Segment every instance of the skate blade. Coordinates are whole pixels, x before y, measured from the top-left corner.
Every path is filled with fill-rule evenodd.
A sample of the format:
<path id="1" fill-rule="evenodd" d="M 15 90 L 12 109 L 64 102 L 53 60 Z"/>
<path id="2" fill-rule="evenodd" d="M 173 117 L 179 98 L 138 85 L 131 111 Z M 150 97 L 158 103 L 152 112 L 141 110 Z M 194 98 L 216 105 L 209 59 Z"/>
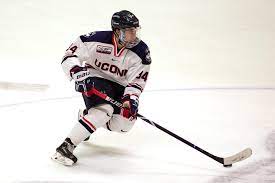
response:
<path id="1" fill-rule="evenodd" d="M 66 157 L 65 157 L 58 152 L 56 152 L 51 158 L 52 160 L 60 164 L 67 166 L 72 166 L 74 163 L 72 160 Z"/>

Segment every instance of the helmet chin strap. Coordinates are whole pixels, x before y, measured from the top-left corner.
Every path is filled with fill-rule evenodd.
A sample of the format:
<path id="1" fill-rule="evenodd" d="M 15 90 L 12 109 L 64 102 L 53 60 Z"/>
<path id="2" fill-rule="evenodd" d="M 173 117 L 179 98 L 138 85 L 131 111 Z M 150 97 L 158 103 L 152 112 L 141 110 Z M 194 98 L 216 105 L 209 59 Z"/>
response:
<path id="1" fill-rule="evenodd" d="M 114 33 L 117 39 L 118 43 L 119 44 L 123 46 L 124 47 L 125 46 L 123 42 L 120 38 L 120 35 L 116 33 L 118 32 L 114 31 Z"/>
<path id="2" fill-rule="evenodd" d="M 126 46 L 125 36 L 125 32 L 122 30 L 120 30 L 119 39 L 119 40 L 122 44 L 122 45 Z"/>

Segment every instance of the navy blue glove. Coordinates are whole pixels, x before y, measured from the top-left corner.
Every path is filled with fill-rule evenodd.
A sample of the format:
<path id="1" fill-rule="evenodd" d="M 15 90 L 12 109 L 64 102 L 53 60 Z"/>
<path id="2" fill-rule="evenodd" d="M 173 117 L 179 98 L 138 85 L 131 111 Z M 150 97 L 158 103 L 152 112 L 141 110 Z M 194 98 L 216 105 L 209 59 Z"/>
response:
<path id="1" fill-rule="evenodd" d="M 90 90 L 92 88 L 91 83 L 90 81 L 91 77 L 89 70 L 88 71 L 87 67 L 75 66 L 70 70 L 70 73 L 72 78 L 75 82 L 75 90 L 78 92 L 84 92 Z"/>
<path id="2" fill-rule="evenodd" d="M 122 107 L 120 113 L 122 116 L 128 119 L 132 120 L 137 118 L 136 116 L 138 112 L 138 108 L 139 102 L 138 97 L 135 95 L 124 95 L 121 100 L 122 102 Z"/>

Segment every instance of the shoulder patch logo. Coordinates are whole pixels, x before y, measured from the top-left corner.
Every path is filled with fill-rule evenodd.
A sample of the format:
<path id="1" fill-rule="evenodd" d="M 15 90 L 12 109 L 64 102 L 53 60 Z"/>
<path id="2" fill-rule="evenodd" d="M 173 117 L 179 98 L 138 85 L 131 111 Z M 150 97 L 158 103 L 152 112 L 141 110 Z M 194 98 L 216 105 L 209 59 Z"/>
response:
<path id="1" fill-rule="evenodd" d="M 100 45 L 97 45 L 96 52 L 107 54 L 111 54 L 112 50 L 112 47 Z"/>
<path id="2" fill-rule="evenodd" d="M 143 64 L 149 65 L 151 62 L 151 58 L 149 49 L 146 49 L 145 52 L 146 56 L 145 57 L 145 61 L 147 61 Z"/>
<path id="3" fill-rule="evenodd" d="M 84 35 L 84 37 L 90 37 L 96 34 L 96 31 L 92 32 L 91 32 Z"/>

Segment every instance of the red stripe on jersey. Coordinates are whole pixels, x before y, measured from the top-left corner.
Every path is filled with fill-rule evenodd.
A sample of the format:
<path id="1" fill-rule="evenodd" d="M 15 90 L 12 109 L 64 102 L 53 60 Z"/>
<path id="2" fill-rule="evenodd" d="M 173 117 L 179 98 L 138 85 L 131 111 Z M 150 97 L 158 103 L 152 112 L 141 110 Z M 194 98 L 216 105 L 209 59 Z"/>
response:
<path id="1" fill-rule="evenodd" d="M 116 53 L 118 54 L 117 57 L 120 57 L 125 48 L 124 46 L 119 52 L 120 53 Z"/>
<path id="2" fill-rule="evenodd" d="M 118 47 L 117 42 L 115 38 L 115 36 L 113 33 L 112 40 L 114 47 L 114 56 L 119 57 L 120 57 L 122 53 L 125 49 L 125 47 L 122 47 L 120 51 L 118 52 L 120 53 L 117 53 L 117 49 Z"/>
<path id="3" fill-rule="evenodd" d="M 114 55 L 117 51 L 117 44 L 115 39 L 115 35 L 113 33 L 112 38 L 112 42 L 114 46 Z"/>

